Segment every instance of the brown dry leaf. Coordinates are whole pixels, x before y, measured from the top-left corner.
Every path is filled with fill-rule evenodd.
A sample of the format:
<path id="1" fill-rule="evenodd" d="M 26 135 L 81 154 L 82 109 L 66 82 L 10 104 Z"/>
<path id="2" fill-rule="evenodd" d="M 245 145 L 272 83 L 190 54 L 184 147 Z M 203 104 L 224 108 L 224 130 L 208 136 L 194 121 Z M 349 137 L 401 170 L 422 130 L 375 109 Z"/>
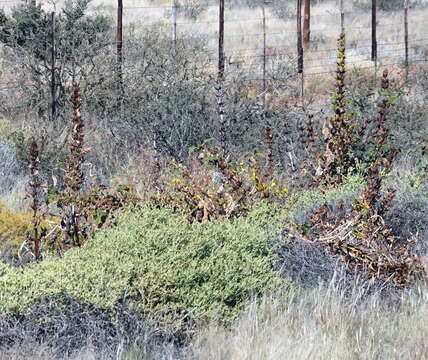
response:
<path id="1" fill-rule="evenodd" d="M 225 213 L 227 218 L 229 218 L 233 213 L 236 207 L 236 203 L 233 199 L 233 197 L 229 194 L 231 193 L 226 192 L 225 195 L 226 200 Z"/>

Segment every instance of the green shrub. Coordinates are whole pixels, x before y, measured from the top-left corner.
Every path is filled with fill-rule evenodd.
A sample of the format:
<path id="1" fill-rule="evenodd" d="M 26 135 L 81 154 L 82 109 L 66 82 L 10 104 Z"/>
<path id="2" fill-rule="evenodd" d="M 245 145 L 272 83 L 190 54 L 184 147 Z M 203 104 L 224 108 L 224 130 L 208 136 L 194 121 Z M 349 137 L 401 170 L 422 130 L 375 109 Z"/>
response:
<path id="1" fill-rule="evenodd" d="M 364 187 L 364 179 L 362 175 L 357 172 L 356 174 L 350 175 L 344 178 L 342 185 L 323 191 L 319 189 L 310 189 L 291 193 L 287 199 L 284 207 L 289 218 L 301 222 L 305 222 L 301 219 L 306 217 L 306 213 L 317 208 L 327 202 L 328 203 L 335 204 L 341 201 L 348 203 L 352 202 L 354 200 L 358 199 L 359 193 Z"/>
<path id="2" fill-rule="evenodd" d="M 10 266 L 6 264 L 5 264 L 2 262 L 0 262 L 0 277 L 5 275 L 9 273 L 11 270 Z"/>
<path id="3" fill-rule="evenodd" d="M 248 299 L 266 292 L 288 289 L 288 283 L 271 270 L 277 258 L 269 248 L 269 243 L 277 236 L 281 226 L 281 213 L 278 208 L 260 204 L 245 217 L 232 221 L 218 221 L 189 224 L 184 216 L 177 215 L 168 209 L 141 208 L 120 216 L 117 227 L 100 232 L 80 248 L 68 251 L 61 259 L 50 257 L 25 269 L 11 271 L 0 278 L 0 313 L 26 313 L 39 299 L 67 294 L 81 301 L 108 309 L 126 300 L 143 315 L 161 325 L 177 330 L 181 328 L 191 319 L 201 319 L 216 318 L 220 320 L 233 319 Z"/>
<path id="4" fill-rule="evenodd" d="M 15 248 L 19 247 L 25 239 L 25 235 L 31 228 L 31 223 L 32 219 L 30 213 L 24 214 L 15 212 L 10 209 L 2 202 L 0 202 L 0 250 L 6 246 L 11 246 Z"/>

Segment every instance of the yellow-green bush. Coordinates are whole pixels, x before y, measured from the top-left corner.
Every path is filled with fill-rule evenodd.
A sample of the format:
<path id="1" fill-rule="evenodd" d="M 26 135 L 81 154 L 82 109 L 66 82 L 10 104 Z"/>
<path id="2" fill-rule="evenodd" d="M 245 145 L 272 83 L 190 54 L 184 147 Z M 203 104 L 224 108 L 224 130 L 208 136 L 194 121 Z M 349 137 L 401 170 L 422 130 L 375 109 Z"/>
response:
<path id="1" fill-rule="evenodd" d="M 31 229 L 31 214 L 25 214 L 17 213 L 8 208 L 8 207 L 0 201 L 0 249 L 6 246 L 19 247 L 22 243 L 24 241 L 26 232 Z"/>
<path id="2" fill-rule="evenodd" d="M 4 275 L 9 273 L 12 270 L 9 265 L 5 264 L 1 262 L 0 263 L 0 277 Z"/>
<path id="3" fill-rule="evenodd" d="M 31 213 L 23 213 L 15 212 L 9 208 L 3 203 L 0 200 L 0 253 L 4 248 L 8 248 L 14 253 L 16 253 L 28 234 L 30 234 L 33 230 L 32 217 Z M 45 228 L 49 229 L 52 224 L 58 223 L 59 219 L 51 217 L 50 216 L 49 221 L 43 220 L 40 225 L 40 229 Z"/>
<path id="4" fill-rule="evenodd" d="M 141 208 L 120 216 L 116 227 L 99 232 L 81 247 L 69 251 L 60 259 L 52 257 L 23 269 L 10 271 L 0 278 L 0 313 L 26 313 L 38 299 L 65 294 L 71 295 L 81 301 L 110 309 L 118 302 L 126 299 L 145 316 L 163 325 L 171 326 L 175 329 L 181 328 L 189 318 L 196 319 L 216 318 L 225 320 L 233 318 L 249 298 L 267 292 L 287 289 L 289 283 L 272 270 L 276 257 L 269 247 L 269 243 L 276 238 L 281 228 L 281 212 L 277 207 L 259 204 L 246 216 L 232 221 L 228 220 L 189 224 L 185 216 L 178 215 L 167 209 Z"/>

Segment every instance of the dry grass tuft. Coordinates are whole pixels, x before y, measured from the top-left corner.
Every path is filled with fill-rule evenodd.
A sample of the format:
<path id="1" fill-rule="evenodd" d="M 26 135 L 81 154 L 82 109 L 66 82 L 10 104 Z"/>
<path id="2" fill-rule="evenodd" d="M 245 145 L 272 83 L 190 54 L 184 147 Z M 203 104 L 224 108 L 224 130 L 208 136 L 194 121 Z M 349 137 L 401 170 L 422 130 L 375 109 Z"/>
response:
<path id="1" fill-rule="evenodd" d="M 332 287 L 298 291 L 290 302 L 285 302 L 277 298 L 266 298 L 259 304 L 253 303 L 249 305 L 245 313 L 232 329 L 226 330 L 213 325 L 197 336 L 193 351 L 193 357 L 197 359 L 234 360 L 281 359 L 425 359 L 428 355 L 428 326 L 426 320 L 428 313 L 427 297 L 428 293 L 426 287 L 418 287 L 407 293 L 400 299 L 389 305 L 384 304 L 376 293 L 365 300 L 362 296 L 365 291 L 358 285 L 350 297 Z"/>

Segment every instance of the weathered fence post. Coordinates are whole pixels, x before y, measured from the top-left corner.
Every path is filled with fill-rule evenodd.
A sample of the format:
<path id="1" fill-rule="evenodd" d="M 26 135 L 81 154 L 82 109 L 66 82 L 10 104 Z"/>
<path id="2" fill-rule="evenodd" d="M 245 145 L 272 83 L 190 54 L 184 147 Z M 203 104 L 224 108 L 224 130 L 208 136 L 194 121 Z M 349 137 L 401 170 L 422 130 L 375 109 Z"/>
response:
<path id="1" fill-rule="evenodd" d="M 56 35 L 55 20 L 55 12 L 51 12 L 51 27 L 52 25 L 51 34 L 51 111 L 52 121 L 55 121 L 56 117 L 56 83 L 55 76 L 56 58 L 55 39 Z"/>
<path id="2" fill-rule="evenodd" d="M 376 0 L 372 0 L 372 19 L 371 26 L 372 32 L 371 37 L 372 45 L 371 43 L 372 48 L 371 55 L 371 59 L 374 63 L 375 71 L 375 78 L 377 75 L 377 2 Z"/>
<path id="3" fill-rule="evenodd" d="M 221 150 L 224 154 L 226 151 L 226 129 L 224 109 L 224 99 L 225 95 L 224 84 L 225 60 L 224 49 L 224 0 L 219 0 L 219 28 L 218 51 L 218 73 L 216 93 L 217 101 L 218 105 L 219 127 L 219 134 L 218 134 Z"/>
<path id="4" fill-rule="evenodd" d="M 301 95 L 303 98 L 304 92 L 304 53 L 302 39 L 302 0 L 297 0 L 297 12 L 296 16 L 297 24 L 297 41 L 298 63 L 298 74 L 301 74 Z"/>
<path id="5" fill-rule="evenodd" d="M 117 15 L 117 73 L 119 96 L 122 97 L 123 93 L 123 67 L 122 69 L 123 63 L 123 52 L 122 54 L 123 48 L 123 0 L 118 0 Z"/>
<path id="6" fill-rule="evenodd" d="M 266 38 L 266 19 L 265 6 L 266 2 L 265 0 L 262 6 L 262 11 L 263 31 L 263 107 L 267 106 L 266 105 L 266 90 L 267 86 L 266 79 L 266 45 L 267 47 Z"/>
<path id="7" fill-rule="evenodd" d="M 310 0 L 304 0 L 304 13 L 303 34 L 303 44 L 305 49 L 309 49 L 310 39 L 310 10 L 311 4 Z"/>
<path id="8" fill-rule="evenodd" d="M 177 11 L 176 0 L 172 0 L 172 38 L 174 49 L 176 49 L 177 37 Z"/>
<path id="9" fill-rule="evenodd" d="M 408 40 L 409 42 L 408 33 L 408 16 L 409 0 L 404 0 L 404 33 L 405 53 L 405 77 L 406 81 L 407 81 L 409 69 L 409 45 Z"/>
<path id="10" fill-rule="evenodd" d="M 219 30 L 218 51 L 219 51 L 218 58 L 218 77 L 219 79 L 223 79 L 224 75 L 225 64 L 224 55 L 224 0 L 220 0 L 219 3 Z"/>

